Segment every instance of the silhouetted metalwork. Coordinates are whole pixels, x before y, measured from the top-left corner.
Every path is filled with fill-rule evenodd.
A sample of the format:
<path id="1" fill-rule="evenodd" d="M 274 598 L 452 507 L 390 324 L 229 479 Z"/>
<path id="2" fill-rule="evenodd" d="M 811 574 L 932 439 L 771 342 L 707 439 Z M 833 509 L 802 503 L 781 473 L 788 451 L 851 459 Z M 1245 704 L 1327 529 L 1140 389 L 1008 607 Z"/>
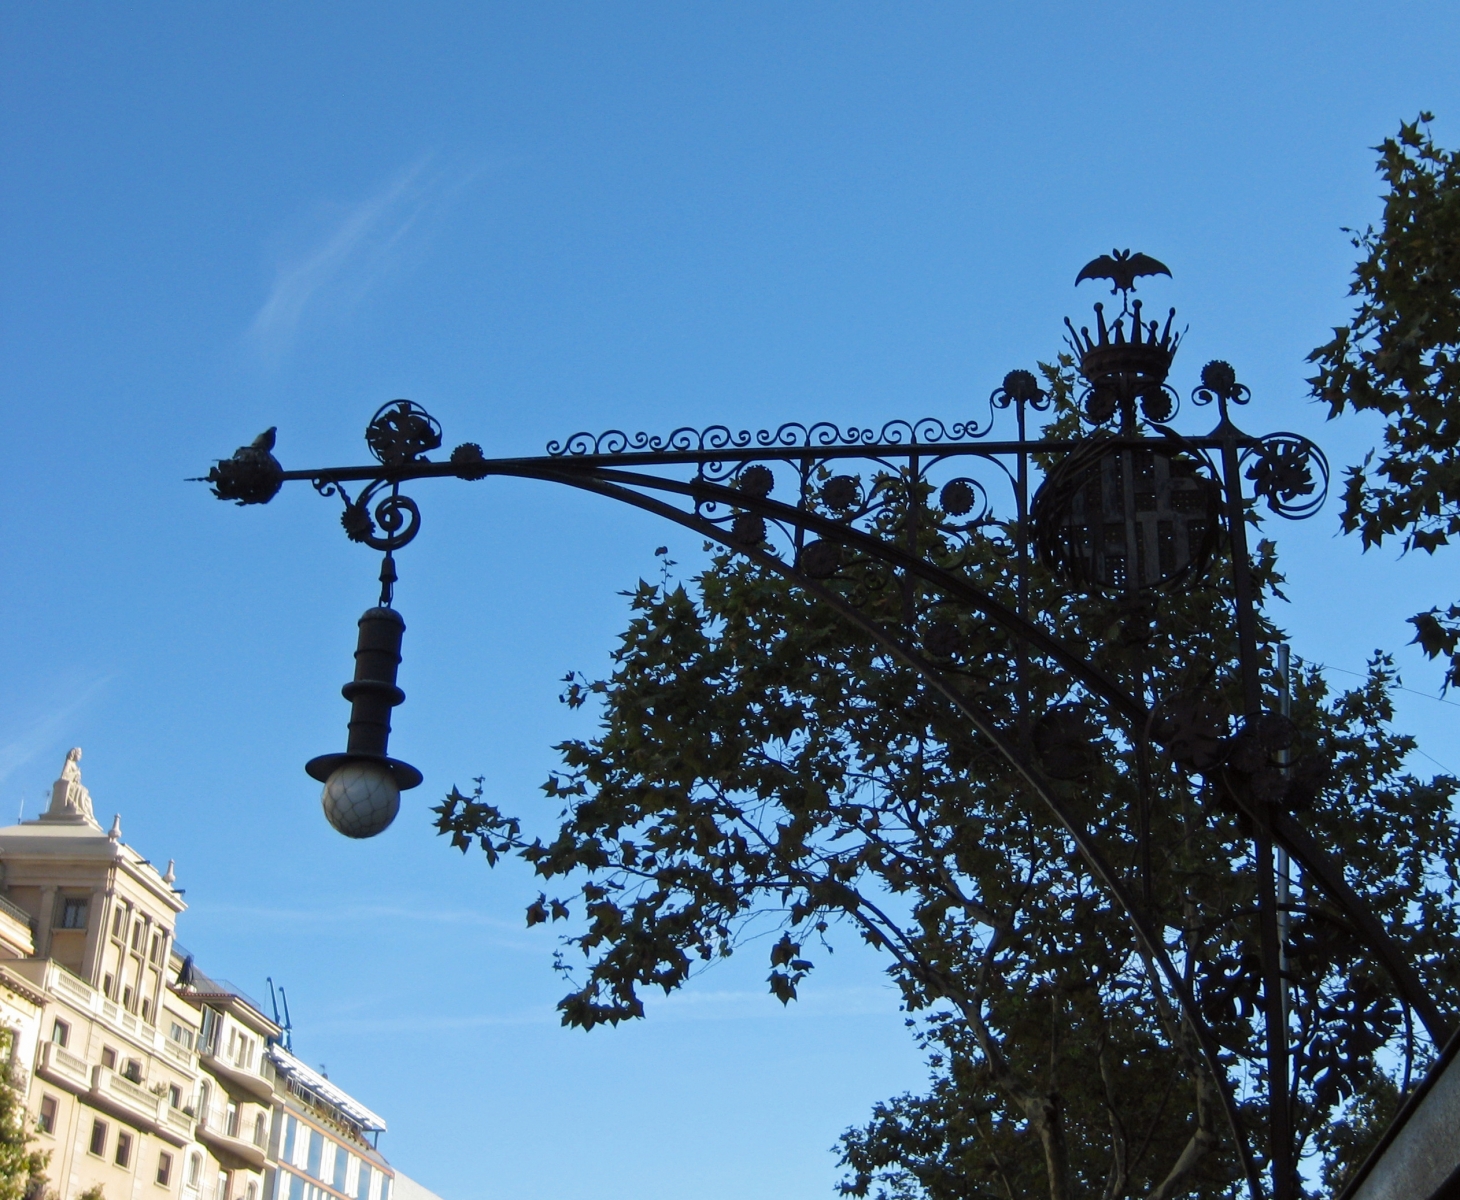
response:
<path id="1" fill-rule="evenodd" d="M 1030 438 L 1026 420 L 1052 408 L 1052 398 L 1029 370 L 1010 371 L 981 411 L 949 423 L 933 418 L 864 427 L 789 422 L 768 430 L 679 427 L 665 434 L 581 431 L 548 444 L 544 457 L 487 458 L 478 443 L 462 443 L 443 461 L 426 457 L 443 444 L 440 426 L 421 406 L 399 399 L 376 412 L 365 436 L 378 465 L 284 472 L 272 455 L 273 430 L 214 466 L 206 478 L 219 499 L 265 504 L 286 481 L 301 480 L 343 503 L 342 523 L 349 538 L 386 553 L 380 613 L 390 613 L 395 553 L 420 532 L 420 510 L 400 487 L 418 479 L 512 476 L 557 482 L 625 502 L 718 541 L 808 589 L 911 668 L 1004 756 L 1068 833 L 1180 1003 L 1221 1093 L 1252 1197 L 1267 1195 L 1258 1163 L 1267 1157 L 1275 1200 L 1289 1200 L 1298 1190 L 1289 1102 L 1268 1102 L 1266 1140 L 1254 1147 L 1239 1111 L 1226 1054 L 1247 1046 L 1249 1021 L 1262 1018 L 1269 1097 L 1289 1097 L 1294 1080 L 1322 1089 L 1375 1043 L 1416 1018 L 1438 1046 L 1451 1029 L 1413 967 L 1298 818 L 1322 788 L 1329 764 L 1318 755 L 1281 763 L 1294 738 L 1291 722 L 1268 708 L 1259 682 L 1255 606 L 1245 531 L 1253 498 L 1286 519 L 1310 517 L 1326 498 L 1331 473 L 1320 448 L 1298 433 L 1246 434 L 1230 415 L 1252 398 L 1228 362 L 1209 362 L 1190 398 L 1197 411 L 1215 405 L 1219 422 L 1206 434 L 1181 434 L 1170 425 L 1182 405 L 1167 379 L 1182 337 L 1171 309 L 1163 321 L 1147 320 L 1131 292 L 1137 278 L 1171 272 L 1150 256 L 1120 251 L 1087 264 L 1076 280 L 1109 278 L 1123 305 L 1112 321 L 1097 302 L 1094 331 L 1065 322 L 1080 377 L 1076 436 Z M 1092 767 L 1097 728 L 1120 726 L 1135 747 L 1157 746 L 1181 770 L 1204 778 L 1251 832 L 1260 906 L 1243 952 L 1203 963 L 1192 979 L 1172 962 L 1149 906 L 1150 862 L 1144 823 L 1136 830 L 1143 857 L 1134 878 L 1117 871 L 1051 781 L 1078 779 Z M 1234 720 L 1206 693 L 1167 696 L 1152 705 L 1047 631 L 1029 610 L 1028 574 L 1036 558 L 1074 590 L 1112 594 L 1132 627 L 1159 620 L 1152 597 L 1197 584 L 1220 553 L 1229 559 L 1244 711 Z M 957 614 L 972 612 L 1011 634 L 1020 680 L 1033 656 L 1068 674 L 1071 699 L 1029 719 L 1022 732 L 999 729 L 954 682 L 965 647 Z M 1307 1017 L 1338 1033 L 1325 1040 L 1290 1039 L 1281 1000 L 1284 963 L 1298 993 L 1304 967 L 1362 951 L 1384 967 L 1390 988 L 1305 1000 Z M 1332 905 L 1332 912 L 1294 910 L 1282 959 L 1273 847 L 1285 849 Z M 980 588 L 959 568 L 990 548 L 1017 564 L 1017 598 L 1012 608 Z M 390 705 L 397 703 L 392 665 L 389 684 L 354 685 L 355 704 L 390 702 L 360 727 L 383 762 Z M 888 589 L 902 600 L 900 625 L 891 628 L 863 611 L 868 596 Z M 348 756 L 336 754 L 310 763 L 317 779 Z M 1013 438 L 993 436 L 1004 412 L 1014 417 Z M 1013 499 L 1013 519 L 998 516 L 1004 491 Z M 1043 478 L 1031 502 L 1031 473 Z M 937 598 L 919 598 L 914 580 Z"/>
<path id="2" fill-rule="evenodd" d="M 1170 277 L 1170 270 L 1164 264 L 1150 256 L 1137 252 L 1115 250 L 1109 255 L 1102 255 L 1085 265 L 1076 276 L 1076 285 L 1087 279 L 1109 278 L 1113 284 L 1112 292 L 1133 290 L 1137 277 L 1149 275 L 1163 274 Z"/>

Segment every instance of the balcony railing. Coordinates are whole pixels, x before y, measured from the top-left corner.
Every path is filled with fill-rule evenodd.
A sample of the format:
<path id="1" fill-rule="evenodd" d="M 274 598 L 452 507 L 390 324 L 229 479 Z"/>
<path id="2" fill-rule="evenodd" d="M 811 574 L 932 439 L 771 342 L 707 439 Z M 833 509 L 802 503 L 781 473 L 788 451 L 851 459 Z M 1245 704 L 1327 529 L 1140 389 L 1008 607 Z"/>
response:
<path id="1" fill-rule="evenodd" d="M 159 1031 L 125 1009 L 55 961 L 44 961 L 44 971 L 26 969 L 33 961 L 39 968 L 43 960 L 20 960 L 6 965 L 37 982 L 40 987 L 62 996 L 77 1007 L 94 1015 L 148 1049 L 165 1054 L 190 1075 L 196 1068 L 193 1052 L 167 1038 Z"/>
<path id="2" fill-rule="evenodd" d="M 73 1054 L 55 1042 L 44 1042 L 42 1048 L 42 1054 L 38 1069 L 44 1074 L 63 1084 L 69 1081 L 77 1090 L 88 1090 L 91 1082 L 91 1071 L 85 1060 Z"/>
<path id="3" fill-rule="evenodd" d="M 0 912 L 8 915 L 27 928 L 32 928 L 33 920 L 29 913 L 4 897 L 0 895 Z"/>

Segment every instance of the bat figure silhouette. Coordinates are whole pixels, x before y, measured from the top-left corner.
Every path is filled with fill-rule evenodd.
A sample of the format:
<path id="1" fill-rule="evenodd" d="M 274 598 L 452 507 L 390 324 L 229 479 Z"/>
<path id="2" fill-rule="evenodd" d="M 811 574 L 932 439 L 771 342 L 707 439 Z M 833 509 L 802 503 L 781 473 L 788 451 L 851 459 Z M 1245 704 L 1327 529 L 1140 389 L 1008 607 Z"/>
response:
<path id="1" fill-rule="evenodd" d="M 1076 285 L 1087 279 L 1107 278 L 1113 282 L 1112 293 L 1133 290 L 1137 276 L 1163 274 L 1170 277 L 1172 272 L 1163 263 L 1143 253 L 1113 250 L 1111 255 L 1103 255 L 1086 264 L 1076 276 Z"/>

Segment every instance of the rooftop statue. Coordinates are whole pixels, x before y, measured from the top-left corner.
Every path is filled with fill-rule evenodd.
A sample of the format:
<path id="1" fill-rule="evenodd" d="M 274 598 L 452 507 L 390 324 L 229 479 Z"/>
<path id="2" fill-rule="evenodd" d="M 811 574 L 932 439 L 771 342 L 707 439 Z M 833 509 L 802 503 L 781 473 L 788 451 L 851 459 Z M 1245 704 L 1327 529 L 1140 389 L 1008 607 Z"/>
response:
<path id="1" fill-rule="evenodd" d="M 42 819 L 84 820 L 96 825 L 89 790 L 82 785 L 79 763 L 82 755 L 82 749 L 76 746 L 68 752 L 60 776 L 53 784 L 50 805 Z"/>

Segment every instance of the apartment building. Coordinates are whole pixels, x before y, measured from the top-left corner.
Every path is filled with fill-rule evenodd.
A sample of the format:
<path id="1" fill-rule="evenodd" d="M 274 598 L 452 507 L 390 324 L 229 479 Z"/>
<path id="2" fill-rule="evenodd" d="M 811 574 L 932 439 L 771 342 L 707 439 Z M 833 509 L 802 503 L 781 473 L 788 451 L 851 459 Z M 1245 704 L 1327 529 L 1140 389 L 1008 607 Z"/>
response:
<path id="1" fill-rule="evenodd" d="M 100 1185 L 109 1200 L 392 1200 L 396 1174 L 377 1149 L 386 1122 L 289 1052 L 286 1032 L 240 989 L 203 973 L 176 941 L 177 920 L 186 907 L 170 861 L 163 872 L 122 840 L 120 816 L 103 830 L 81 779 L 79 750 L 71 750 L 40 817 L 0 829 L 0 1024 L 10 1030 L 10 1051 L 42 1148 L 50 1152 L 49 1187 L 63 1200 Z"/>

